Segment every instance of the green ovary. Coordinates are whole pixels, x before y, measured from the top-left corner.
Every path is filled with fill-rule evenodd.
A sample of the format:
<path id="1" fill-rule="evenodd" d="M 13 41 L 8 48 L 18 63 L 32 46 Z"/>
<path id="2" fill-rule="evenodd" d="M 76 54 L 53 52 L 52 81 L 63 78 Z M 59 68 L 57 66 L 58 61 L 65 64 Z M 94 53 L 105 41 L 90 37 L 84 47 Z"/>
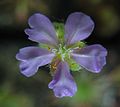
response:
<path id="1" fill-rule="evenodd" d="M 64 61 L 70 57 L 70 54 L 71 50 L 66 48 L 67 47 L 63 46 L 60 44 L 58 49 L 56 49 L 54 53 L 57 55 L 55 56 Z"/>

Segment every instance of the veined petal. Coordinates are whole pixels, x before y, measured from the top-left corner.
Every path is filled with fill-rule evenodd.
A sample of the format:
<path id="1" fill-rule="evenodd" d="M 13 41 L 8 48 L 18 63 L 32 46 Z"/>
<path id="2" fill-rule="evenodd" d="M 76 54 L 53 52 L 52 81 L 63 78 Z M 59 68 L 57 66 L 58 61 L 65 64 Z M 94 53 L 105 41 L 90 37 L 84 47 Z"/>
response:
<path id="1" fill-rule="evenodd" d="M 30 29 L 26 29 L 25 32 L 29 37 L 30 40 L 42 43 L 50 43 L 56 45 L 57 43 L 57 39 L 55 30 L 50 20 L 45 16 L 41 14 L 37 13 L 33 15 L 29 18 L 28 22 L 31 28 L 31 31 Z"/>
<path id="2" fill-rule="evenodd" d="M 28 39 L 29 39 L 36 42 L 41 43 L 48 44 L 49 45 L 53 45 L 54 46 L 55 45 L 56 47 L 56 41 L 55 43 L 54 39 L 51 38 L 48 33 L 41 31 L 37 29 L 25 29 L 25 33 L 29 36 Z"/>
<path id="3" fill-rule="evenodd" d="M 21 73 L 28 77 L 29 77 L 35 74 L 40 66 L 46 65 L 46 64 L 50 63 L 55 55 L 54 54 L 50 52 L 45 49 L 43 49 L 36 47 L 26 47 L 21 49 L 20 49 L 19 53 L 16 55 L 16 59 L 18 59 L 21 63 L 20 62 L 20 67 Z"/>
<path id="4" fill-rule="evenodd" d="M 94 44 L 96 45 L 87 46 L 84 48 L 83 48 L 76 52 L 73 51 L 73 53 L 71 55 L 74 60 L 83 67 L 90 71 L 95 73 L 99 73 L 103 67 L 106 63 L 106 59 L 107 51 L 105 48 L 98 44 Z"/>
<path id="5" fill-rule="evenodd" d="M 61 98 L 61 97 L 70 96 L 71 97 L 76 93 L 77 89 L 76 83 L 74 81 L 72 76 L 71 76 L 67 62 L 60 62 L 57 67 L 56 73 L 53 78 L 53 80 L 48 84 L 50 85 L 48 85 L 50 89 L 53 89 L 55 96 Z"/>
<path id="6" fill-rule="evenodd" d="M 83 40 L 87 38 L 91 33 L 92 32 L 94 27 L 94 23 L 91 18 L 83 13 L 79 12 L 75 12 L 75 13 L 70 14 L 67 19 L 65 26 L 65 36 L 66 44 L 68 45 L 73 44 L 81 40 Z"/>

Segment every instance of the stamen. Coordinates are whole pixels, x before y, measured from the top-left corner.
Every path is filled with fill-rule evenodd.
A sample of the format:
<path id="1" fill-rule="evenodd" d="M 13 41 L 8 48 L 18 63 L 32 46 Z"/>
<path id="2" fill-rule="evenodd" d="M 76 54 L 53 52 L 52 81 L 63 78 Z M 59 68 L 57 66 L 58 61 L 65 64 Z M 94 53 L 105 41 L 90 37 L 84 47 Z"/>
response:
<path id="1" fill-rule="evenodd" d="M 57 49 L 52 49 L 52 51 L 55 55 L 57 51 Z"/>

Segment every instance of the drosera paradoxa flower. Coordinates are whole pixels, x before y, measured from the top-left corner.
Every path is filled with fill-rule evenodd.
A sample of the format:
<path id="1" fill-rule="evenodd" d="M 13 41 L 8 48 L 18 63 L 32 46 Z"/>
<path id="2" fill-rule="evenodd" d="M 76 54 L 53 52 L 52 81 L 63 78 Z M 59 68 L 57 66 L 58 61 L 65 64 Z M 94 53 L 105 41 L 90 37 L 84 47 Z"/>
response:
<path id="1" fill-rule="evenodd" d="M 28 77 L 33 76 L 37 71 L 39 67 L 48 64 L 50 65 L 50 70 L 52 77 L 53 75 L 53 80 L 49 83 L 48 87 L 54 91 L 55 96 L 60 98 L 63 97 L 68 96 L 72 97 L 76 92 L 77 91 L 77 87 L 75 82 L 70 72 L 70 69 L 74 71 L 78 71 L 82 67 L 94 73 L 99 73 L 103 67 L 106 63 L 106 57 L 107 53 L 106 49 L 102 46 L 98 44 L 87 46 L 84 42 L 80 41 L 86 39 L 90 35 L 94 28 L 94 23 L 91 18 L 83 13 L 79 12 L 76 12 L 69 15 L 65 24 L 65 25 L 56 23 L 55 26 L 58 26 L 54 28 L 53 24 L 50 21 L 47 17 L 41 14 L 37 13 L 31 16 L 28 21 L 30 28 L 25 29 L 25 33 L 28 35 L 28 39 L 40 43 L 39 47 L 32 46 L 23 48 L 17 53 L 16 57 L 20 62 L 20 70 L 22 74 Z"/>

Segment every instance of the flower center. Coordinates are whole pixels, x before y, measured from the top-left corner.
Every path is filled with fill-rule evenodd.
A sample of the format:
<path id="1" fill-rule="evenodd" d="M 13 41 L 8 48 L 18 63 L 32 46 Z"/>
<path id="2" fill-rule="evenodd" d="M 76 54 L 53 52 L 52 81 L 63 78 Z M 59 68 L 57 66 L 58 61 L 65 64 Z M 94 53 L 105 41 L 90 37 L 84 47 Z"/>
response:
<path id="1" fill-rule="evenodd" d="M 62 44 L 59 44 L 59 48 L 57 49 L 52 49 L 52 52 L 56 54 L 57 57 L 64 61 L 66 58 L 70 58 L 70 53 L 73 51 L 69 48 L 66 48 L 66 46 L 62 46 Z"/>

